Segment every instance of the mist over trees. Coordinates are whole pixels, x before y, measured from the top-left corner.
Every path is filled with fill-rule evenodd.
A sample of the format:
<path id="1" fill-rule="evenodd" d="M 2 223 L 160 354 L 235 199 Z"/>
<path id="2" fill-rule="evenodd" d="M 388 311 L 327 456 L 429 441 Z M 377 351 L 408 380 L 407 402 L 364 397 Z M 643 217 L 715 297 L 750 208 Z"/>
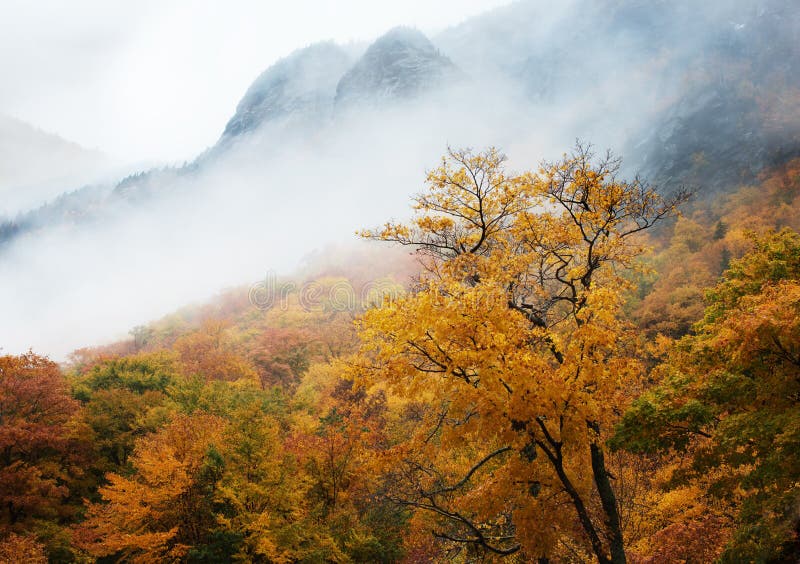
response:
<path id="1" fill-rule="evenodd" d="M 432 35 L 401 26 L 362 46 L 325 42 L 303 47 L 274 63 L 254 79 L 216 143 L 191 162 L 134 172 L 117 181 L 65 188 L 58 197 L 0 221 L 0 511 L 0 562 L 515 562 L 682 563 L 796 562 L 800 550 L 800 83 L 800 7 L 787 0 L 708 2 L 574 1 L 553 8 L 536 1 L 516 2 Z"/>
<path id="2" fill-rule="evenodd" d="M 623 175 L 630 179 L 639 172 L 667 192 L 688 184 L 699 197 L 715 198 L 792 158 L 798 147 L 797 74 L 797 6 L 793 1 L 773 0 L 769 2 L 660 2 L 652 7 L 638 2 L 568 2 L 556 8 L 534 1 L 514 3 L 426 37 L 412 28 L 393 29 L 369 44 L 339 46 L 330 41 L 303 47 L 268 66 L 245 93 L 216 144 L 189 163 L 134 172 L 120 180 L 90 187 L 64 186 L 65 195 L 40 207 L 7 217 L 0 246 L 0 296 L 16 296 L 0 303 L 7 317 L 17 320 L 15 330 L 0 334 L 7 350 L 22 354 L 28 347 L 45 348 L 63 358 L 73 348 L 124 336 L 126 331 L 185 303 L 206 299 L 221 289 L 261 278 L 268 269 L 288 274 L 303 256 L 327 244 L 351 240 L 352 231 L 399 213 L 419 171 L 430 169 L 445 146 L 502 147 L 514 165 L 524 168 L 542 158 L 554 160 L 579 137 L 625 156 Z M 304 229 L 286 241 L 299 209 L 310 219 Z M 140 262 L 145 261 L 166 275 L 156 285 Z M 97 256 L 109 261 L 105 268 L 96 268 Z M 69 324 L 69 343 L 58 326 Z"/>
<path id="3" fill-rule="evenodd" d="M 414 256 L 377 249 L 321 257 L 295 282 L 283 282 L 284 298 L 267 308 L 255 307 L 246 288 L 231 291 L 202 307 L 190 307 L 132 332 L 132 339 L 102 348 L 79 350 L 64 368 L 32 353 L 0 358 L 0 398 L 5 404 L 0 436 L 6 437 L 0 477 L 6 483 L 0 554 L 24 555 L 32 561 L 309 561 L 366 562 L 479 560 L 636 562 L 787 561 L 797 550 L 796 465 L 797 328 L 798 214 L 790 212 L 800 190 L 797 162 L 764 178 L 757 188 L 743 187 L 712 212 L 678 194 L 665 199 L 643 182 L 618 178 L 619 161 L 580 145 L 562 159 L 533 171 L 511 172 L 499 151 L 451 150 L 415 199 L 413 220 L 364 231 L 363 235 L 414 249 Z M 342 307 L 340 291 L 373 281 L 378 269 L 388 277 L 379 287 L 389 293 Z M 674 281 L 703 285 L 707 293 L 687 294 Z M 699 268 L 688 277 L 675 252 Z M 676 319 L 669 304 L 678 299 L 684 313 Z M 752 189 L 770 198 L 751 200 Z"/>

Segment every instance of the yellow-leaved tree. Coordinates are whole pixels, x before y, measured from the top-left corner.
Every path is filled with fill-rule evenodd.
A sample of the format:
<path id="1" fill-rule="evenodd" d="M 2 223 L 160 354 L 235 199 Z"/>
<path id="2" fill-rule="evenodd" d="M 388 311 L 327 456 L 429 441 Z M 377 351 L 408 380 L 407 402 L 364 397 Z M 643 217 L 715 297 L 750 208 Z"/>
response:
<path id="1" fill-rule="evenodd" d="M 75 529 L 75 543 L 95 558 L 110 557 L 137 563 L 181 561 L 194 546 L 202 544 L 211 529 L 216 525 L 211 507 L 211 495 L 215 493 L 220 476 L 220 458 L 214 447 L 222 443 L 224 427 L 223 418 L 209 415 L 180 416 L 158 431 L 140 439 L 130 459 L 136 473 L 130 477 L 112 473 L 107 474 L 108 484 L 98 489 L 105 503 L 89 503 L 87 509 L 87 520 Z"/>
<path id="2" fill-rule="evenodd" d="M 579 145 L 573 153 L 534 172 L 513 175 L 505 171 L 504 157 L 493 148 L 484 152 L 449 151 L 439 168 L 428 174 L 428 190 L 415 198 L 415 216 L 410 224 L 388 224 L 363 236 L 414 247 L 425 268 L 416 288 L 408 296 L 367 312 L 360 325 L 361 351 L 352 365 L 358 379 L 368 385 L 383 386 L 408 404 L 393 441 L 377 464 L 391 479 L 386 496 L 429 517 L 414 520 L 431 525 L 435 535 L 461 554 L 509 555 L 543 561 L 564 555 L 617 563 L 626 561 L 623 525 L 605 443 L 642 374 L 634 336 L 620 314 L 626 282 L 623 273 L 644 250 L 635 235 L 670 214 L 686 196 L 682 193 L 665 200 L 638 178 L 628 182 L 618 179 L 619 160 L 609 154 L 598 160 L 589 148 Z"/>

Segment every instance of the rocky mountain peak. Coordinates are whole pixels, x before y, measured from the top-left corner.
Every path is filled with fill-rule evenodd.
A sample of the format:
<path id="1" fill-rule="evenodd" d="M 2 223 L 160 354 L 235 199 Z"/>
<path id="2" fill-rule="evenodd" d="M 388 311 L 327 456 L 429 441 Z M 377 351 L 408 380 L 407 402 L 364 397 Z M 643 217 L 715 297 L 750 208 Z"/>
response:
<path id="1" fill-rule="evenodd" d="M 373 43 L 356 63 L 341 79 L 336 89 L 336 106 L 344 106 L 355 102 L 376 104 L 383 101 L 409 99 L 441 83 L 458 72 L 456 66 L 434 46 L 423 33 L 411 28 L 399 27 L 391 30 Z"/>
<path id="2" fill-rule="evenodd" d="M 237 136 L 256 129 L 266 122 L 299 115 L 303 119 L 323 119 L 331 110 L 337 84 L 351 62 L 346 52 L 333 42 L 323 42 L 301 49 L 278 61 L 261 74 L 250 87 L 238 105 L 235 114 L 228 123 L 223 134 L 223 138 Z"/>

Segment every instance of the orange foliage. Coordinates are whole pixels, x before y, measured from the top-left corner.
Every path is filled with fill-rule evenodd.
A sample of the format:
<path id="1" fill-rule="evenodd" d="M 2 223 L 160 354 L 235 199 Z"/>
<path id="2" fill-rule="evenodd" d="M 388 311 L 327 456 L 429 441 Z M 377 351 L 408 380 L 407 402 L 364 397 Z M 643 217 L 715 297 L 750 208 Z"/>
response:
<path id="1" fill-rule="evenodd" d="M 174 345 L 174 349 L 178 352 L 184 372 L 189 375 L 197 375 L 207 380 L 235 381 L 233 380 L 256 378 L 255 369 L 238 353 L 237 347 L 228 333 L 225 322 L 205 321 L 199 330 L 190 333 L 179 338 Z"/>
<path id="2" fill-rule="evenodd" d="M 712 201 L 702 200 L 694 205 L 690 216 L 679 218 L 668 233 L 650 238 L 650 242 L 661 249 L 651 263 L 657 272 L 657 278 L 640 303 L 633 308 L 632 314 L 640 326 L 650 333 L 660 333 L 674 337 L 686 334 L 693 323 L 701 319 L 704 307 L 704 291 L 713 285 L 732 260 L 741 257 L 752 248 L 752 239 L 748 233 L 762 233 L 787 227 L 800 231 L 800 211 L 798 207 L 800 191 L 800 159 L 796 158 L 764 173 L 758 186 L 746 186 Z"/>
<path id="3" fill-rule="evenodd" d="M 203 469 L 209 449 L 222 442 L 223 421 L 215 416 L 198 415 L 194 416 L 180 416 L 157 432 L 140 440 L 130 460 L 137 473 L 129 478 L 114 473 L 107 476 L 109 484 L 98 490 L 104 502 L 88 504 L 86 522 L 75 530 L 76 544 L 96 557 L 120 554 L 134 562 L 147 562 L 178 559 L 214 525 L 207 510 L 203 479 Z"/>
<path id="4" fill-rule="evenodd" d="M 0 540 L 0 564 L 46 564 L 48 561 L 44 546 L 33 538 L 29 536 L 21 536 L 13 533 Z"/>

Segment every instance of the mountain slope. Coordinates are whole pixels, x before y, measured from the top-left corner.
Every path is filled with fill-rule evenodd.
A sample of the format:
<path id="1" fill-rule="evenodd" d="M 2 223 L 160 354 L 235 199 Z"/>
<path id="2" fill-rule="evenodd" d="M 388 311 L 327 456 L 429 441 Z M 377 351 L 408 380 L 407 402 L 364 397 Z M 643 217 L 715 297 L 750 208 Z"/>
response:
<path id="1" fill-rule="evenodd" d="M 739 11 L 739 21 L 728 21 L 718 29 L 709 43 L 703 58 L 695 62 L 685 91 L 677 102 L 668 107 L 652 127 L 652 133 L 643 144 L 646 150 L 643 162 L 643 171 L 655 181 L 667 187 L 687 183 L 706 196 L 730 192 L 740 185 L 754 182 L 762 171 L 782 164 L 800 154 L 800 3 L 771 0 Z"/>
<path id="2" fill-rule="evenodd" d="M 65 186 L 72 187 L 95 180 L 111 168 L 110 158 L 97 151 L 89 150 L 55 135 L 44 132 L 20 120 L 0 115 L 0 216 L 12 214 L 36 205 L 63 192 Z"/>
<path id="3" fill-rule="evenodd" d="M 635 0 L 572 1 L 555 9 L 535 0 L 521 1 L 469 20 L 434 37 L 435 44 L 416 29 L 395 28 L 373 42 L 356 61 L 342 48 L 328 41 L 300 49 L 265 69 L 243 96 L 218 143 L 189 166 L 164 173 L 156 170 L 127 178 L 113 192 L 114 197 L 138 202 L 169 193 L 178 180 L 190 182 L 212 167 L 229 162 L 238 167 L 256 166 L 286 149 L 288 139 L 329 143 L 368 108 L 387 108 L 406 102 L 404 111 L 414 110 L 410 103 L 451 83 L 468 83 L 473 90 L 448 90 L 444 105 L 431 107 L 436 112 L 449 111 L 455 120 L 467 120 L 493 135 L 483 135 L 484 142 L 559 145 L 577 136 L 625 155 L 629 173 L 639 171 L 666 190 L 684 183 L 709 196 L 753 181 L 762 169 L 800 154 L 800 5 L 788 0 L 742 0 L 701 6 L 687 0 L 647 2 Z M 84 214 L 48 208 L 47 217 L 81 218 Z M 372 131 L 399 126 L 379 118 L 368 125 Z M 497 119 L 497 111 L 506 111 L 518 131 Z M 29 225 L 44 225 L 32 213 Z M 441 144 L 463 142 L 448 136 Z M 524 124 L 535 124 L 541 131 L 529 131 Z"/>
<path id="4" fill-rule="evenodd" d="M 760 171 L 800 153 L 800 4 L 787 0 L 733 0 L 726 2 L 611 0 L 592 2 L 577 0 L 554 10 L 537 1 L 518 2 L 443 32 L 433 39 L 462 67 L 491 81 L 501 77 L 518 89 L 532 105 L 550 105 L 556 111 L 585 112 L 584 132 L 592 132 L 591 123 L 611 116 L 599 131 L 620 133 L 608 139 L 589 137 L 592 142 L 609 144 L 626 157 L 629 172 L 639 171 L 668 190 L 684 183 L 707 195 L 733 190 L 741 183 L 753 182 Z"/>

